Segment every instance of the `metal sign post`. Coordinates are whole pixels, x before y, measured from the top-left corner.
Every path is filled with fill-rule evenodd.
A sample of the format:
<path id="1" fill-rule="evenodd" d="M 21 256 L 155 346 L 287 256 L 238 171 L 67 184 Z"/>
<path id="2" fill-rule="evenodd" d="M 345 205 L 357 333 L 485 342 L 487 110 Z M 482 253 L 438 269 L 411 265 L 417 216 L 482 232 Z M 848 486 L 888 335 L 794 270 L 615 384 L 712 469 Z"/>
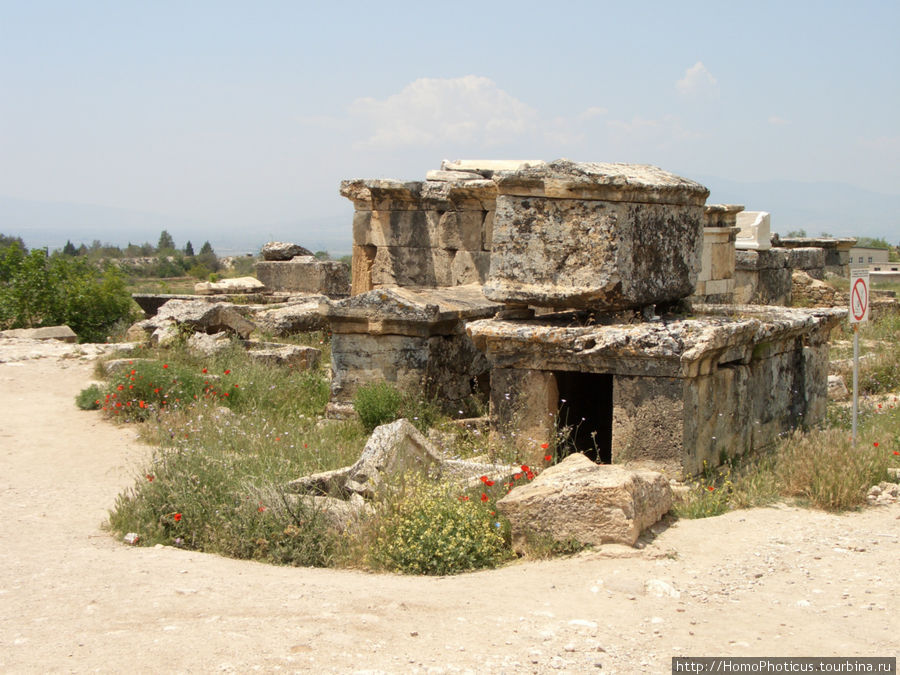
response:
<path id="1" fill-rule="evenodd" d="M 850 321 L 853 325 L 853 388 L 852 411 L 852 443 L 855 448 L 857 435 L 858 395 L 859 344 L 858 331 L 859 323 L 867 322 L 869 317 L 869 270 L 851 270 L 850 287 Z"/>

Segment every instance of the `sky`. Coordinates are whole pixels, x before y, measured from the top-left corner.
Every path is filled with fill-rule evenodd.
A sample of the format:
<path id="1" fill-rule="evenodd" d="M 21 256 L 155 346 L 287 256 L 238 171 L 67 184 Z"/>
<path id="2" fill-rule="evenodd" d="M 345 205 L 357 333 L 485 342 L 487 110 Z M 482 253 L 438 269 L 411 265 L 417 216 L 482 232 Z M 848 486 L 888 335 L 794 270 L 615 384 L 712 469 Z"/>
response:
<path id="1" fill-rule="evenodd" d="M 148 222 L 168 224 L 177 242 L 197 231 L 262 244 L 275 232 L 306 245 L 306 238 L 350 236 L 352 206 L 337 193 L 342 178 L 422 179 L 445 158 L 501 158 L 648 163 L 712 186 L 729 185 L 775 181 L 839 184 L 890 197 L 888 204 L 900 204 L 900 2 L 756 2 L 565 2 L 331 2 L 159 0 L 151 3 L 83 0 L 0 0 L 0 228 L 40 226 L 8 217 L 24 205 L 55 205 L 57 210 L 102 207 L 122 220 L 103 224 L 102 240 L 120 244 L 139 239 Z M 900 214 L 884 212 L 872 234 L 900 240 Z"/>

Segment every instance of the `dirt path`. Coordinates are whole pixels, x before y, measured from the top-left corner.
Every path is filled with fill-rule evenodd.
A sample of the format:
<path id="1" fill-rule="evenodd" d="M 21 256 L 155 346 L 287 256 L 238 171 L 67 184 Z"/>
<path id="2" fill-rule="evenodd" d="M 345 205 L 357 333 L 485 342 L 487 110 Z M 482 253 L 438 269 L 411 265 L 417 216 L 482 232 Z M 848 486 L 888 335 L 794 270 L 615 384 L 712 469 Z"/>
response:
<path id="1" fill-rule="evenodd" d="M 330 570 L 273 567 L 168 548 L 130 548 L 100 530 L 117 493 L 131 483 L 137 460 L 148 452 L 131 429 L 107 424 L 96 414 L 76 410 L 72 399 L 91 377 L 90 361 L 57 357 L 19 360 L 21 353 L 9 343 L 0 346 L 0 401 L 0 671 L 5 672 L 199 672 L 292 671 L 315 672 L 669 672 L 672 655 L 731 655 L 900 656 L 897 607 L 900 596 L 900 506 L 878 507 L 841 517 L 791 508 L 756 509 L 700 521 L 682 521 L 665 531 L 644 551 L 614 548 L 557 561 L 510 565 L 503 569 L 448 578 L 413 578 Z"/>

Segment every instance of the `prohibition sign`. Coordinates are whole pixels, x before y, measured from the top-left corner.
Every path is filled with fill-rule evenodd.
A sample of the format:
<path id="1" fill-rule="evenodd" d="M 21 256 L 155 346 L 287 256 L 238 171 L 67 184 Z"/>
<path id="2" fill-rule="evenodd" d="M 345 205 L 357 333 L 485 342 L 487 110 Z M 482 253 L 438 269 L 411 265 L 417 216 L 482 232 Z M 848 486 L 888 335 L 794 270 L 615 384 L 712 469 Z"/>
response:
<path id="1" fill-rule="evenodd" d="M 869 301 L 868 294 L 868 275 L 861 275 L 854 278 L 851 286 L 850 303 L 851 323 L 866 322 L 868 319 L 868 305 Z"/>

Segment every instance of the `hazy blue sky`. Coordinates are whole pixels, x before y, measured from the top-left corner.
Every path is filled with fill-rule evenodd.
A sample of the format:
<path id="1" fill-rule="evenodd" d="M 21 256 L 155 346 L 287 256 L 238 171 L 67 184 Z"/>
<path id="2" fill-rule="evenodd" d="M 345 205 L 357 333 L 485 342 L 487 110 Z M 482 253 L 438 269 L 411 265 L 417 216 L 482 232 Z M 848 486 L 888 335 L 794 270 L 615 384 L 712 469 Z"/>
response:
<path id="1" fill-rule="evenodd" d="M 900 196 L 900 2 L 603 2 L 226 2 L 169 2 L 0 0 L 0 197 L 127 208 L 235 231 L 349 213 L 350 205 L 337 194 L 340 179 L 355 177 L 421 178 L 444 158 L 528 158 L 651 163 L 689 177 L 715 176 L 734 181 L 790 180 L 839 182 Z"/>

